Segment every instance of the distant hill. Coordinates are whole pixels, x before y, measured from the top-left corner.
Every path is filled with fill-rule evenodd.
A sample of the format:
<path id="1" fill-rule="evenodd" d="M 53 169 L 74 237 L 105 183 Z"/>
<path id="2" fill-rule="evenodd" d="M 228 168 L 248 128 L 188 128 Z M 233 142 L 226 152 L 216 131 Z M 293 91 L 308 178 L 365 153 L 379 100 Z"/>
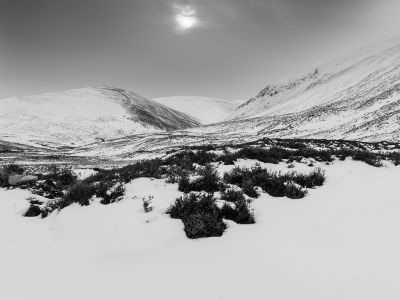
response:
<path id="1" fill-rule="evenodd" d="M 348 55 L 271 84 L 264 88 L 258 95 L 239 106 L 229 117 L 229 121 L 211 131 L 223 132 L 230 131 L 249 131 L 274 137 L 295 137 L 337 139 L 347 139 L 371 141 L 389 140 L 400 141 L 400 38 L 398 38 L 360 49 Z"/>
<path id="2" fill-rule="evenodd" d="M 35 146 L 77 146 L 135 134 L 155 132 L 163 132 L 188 128 L 200 125 L 195 119 L 187 115 L 172 109 L 132 92 L 121 89 L 100 87 L 102 88 L 85 88 L 25 97 L 8 98 L 0 100 L 0 140 Z"/>
<path id="3" fill-rule="evenodd" d="M 155 99 L 153 100 L 173 109 L 180 111 L 189 115 L 193 117 L 198 120 L 202 124 L 209 124 L 224 121 L 227 116 L 232 112 L 239 106 L 240 102 L 230 101 L 212 98 L 193 96 L 177 96 L 175 97 L 168 97 Z"/>

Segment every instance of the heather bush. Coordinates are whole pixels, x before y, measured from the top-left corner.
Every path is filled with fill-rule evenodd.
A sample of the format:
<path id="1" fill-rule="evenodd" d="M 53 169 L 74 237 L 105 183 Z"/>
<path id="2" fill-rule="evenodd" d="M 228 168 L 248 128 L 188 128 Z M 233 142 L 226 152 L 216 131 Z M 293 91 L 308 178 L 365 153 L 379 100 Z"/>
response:
<path id="1" fill-rule="evenodd" d="M 300 186 L 293 182 L 288 182 L 285 187 L 285 196 L 291 199 L 299 199 L 305 197 L 305 196 L 307 193 L 307 191 Z"/>
<path id="2" fill-rule="evenodd" d="M 166 213 L 170 215 L 172 218 L 181 219 L 184 225 L 184 230 L 187 237 L 193 239 L 207 237 L 216 237 L 221 236 L 226 228 L 226 226 L 223 222 L 222 217 L 215 202 L 215 198 L 210 194 L 200 193 L 202 194 L 189 193 L 191 194 L 186 194 L 182 197 L 178 198 L 168 209 Z"/>
<path id="3" fill-rule="evenodd" d="M 9 165 L 4 165 L 0 170 L 0 186 L 4 186 L 5 187 L 9 185 L 8 183 L 8 179 L 10 175 L 20 175 L 24 173 L 25 171 L 26 170 L 22 167 L 18 165 L 14 164 L 7 164 Z"/>
<path id="4" fill-rule="evenodd" d="M 117 202 L 122 199 L 125 193 L 125 187 L 123 183 L 119 182 L 101 182 L 97 185 L 95 185 L 95 193 L 98 198 L 101 198 L 100 203 L 105 205 Z"/>
<path id="5" fill-rule="evenodd" d="M 9 174 L 16 174 L 20 175 L 24 173 L 25 169 L 22 167 L 16 164 L 8 164 L 10 165 L 5 165 L 3 168 L 3 170 Z"/>
<path id="6" fill-rule="evenodd" d="M 72 204 L 73 203 L 78 203 L 83 206 L 89 205 L 90 203 L 89 201 L 92 196 L 95 195 L 96 191 L 95 187 L 93 185 L 82 182 L 78 182 L 78 183 L 69 188 L 63 198 L 59 201 L 58 202 L 58 209 L 62 209 Z"/>
<path id="7" fill-rule="evenodd" d="M 203 191 L 211 193 L 219 190 L 220 186 L 220 178 L 215 168 L 208 164 L 206 166 L 200 169 L 196 172 L 197 178 L 193 180 L 190 180 L 189 175 L 186 173 L 182 175 L 178 183 L 180 191 L 187 193 L 193 191 Z"/>
<path id="8" fill-rule="evenodd" d="M 255 222 L 253 213 L 250 210 L 245 197 L 242 191 L 235 190 L 231 189 L 226 189 L 221 195 L 221 199 L 227 201 L 223 206 L 220 211 L 223 217 L 223 218 L 231 220 L 239 224 L 254 224 Z"/>
<path id="9" fill-rule="evenodd" d="M 47 181 L 49 185 L 53 185 L 54 187 L 58 187 L 61 189 L 74 185 L 77 181 L 77 179 L 76 175 L 74 175 L 70 169 L 67 169 L 60 172 L 55 166 L 49 174 L 39 176 L 39 179 Z"/>
<path id="10" fill-rule="evenodd" d="M 325 181 L 325 171 L 320 168 L 317 168 L 310 173 L 308 174 L 294 173 L 290 175 L 292 177 L 293 181 L 302 186 L 308 188 L 312 188 L 316 186 L 322 186 Z"/>
<path id="11" fill-rule="evenodd" d="M 224 200 L 228 202 L 236 203 L 238 200 L 243 198 L 244 200 L 244 196 L 242 191 L 230 188 L 228 188 L 221 192 L 221 194 L 220 199 Z"/>
<path id="12" fill-rule="evenodd" d="M 295 172 L 284 174 L 277 172 L 271 172 L 258 166 L 256 166 L 251 169 L 245 168 L 234 168 L 231 172 L 225 173 L 223 179 L 225 183 L 236 185 L 242 188 L 244 193 L 251 197 L 258 197 L 255 187 L 260 187 L 265 192 L 275 197 L 281 197 L 286 196 L 290 198 L 296 199 L 304 197 L 306 193 L 305 192 L 301 187 L 312 188 L 313 187 L 322 185 L 325 179 L 324 172 L 320 169 L 315 170 L 309 174 L 300 174 Z M 301 186 L 300 188 L 292 184 L 287 184 L 291 182 Z"/>
<path id="13" fill-rule="evenodd" d="M 35 204 L 31 204 L 27 210 L 24 214 L 25 217 L 36 217 L 42 215 L 42 210 L 39 206 Z"/>

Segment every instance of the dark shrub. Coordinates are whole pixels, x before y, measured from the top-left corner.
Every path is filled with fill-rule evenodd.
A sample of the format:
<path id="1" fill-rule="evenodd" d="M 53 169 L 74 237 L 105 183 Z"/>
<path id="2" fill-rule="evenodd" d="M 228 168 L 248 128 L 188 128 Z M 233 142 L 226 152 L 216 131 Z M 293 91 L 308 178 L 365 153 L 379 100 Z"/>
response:
<path id="1" fill-rule="evenodd" d="M 162 173 L 161 171 L 162 161 L 159 159 L 148 160 L 140 161 L 132 165 L 129 165 L 120 169 L 114 170 L 114 173 L 117 173 L 122 180 L 126 183 L 128 183 L 134 179 L 141 177 L 161 178 Z"/>
<path id="2" fill-rule="evenodd" d="M 255 198 L 259 197 L 259 195 L 255 188 L 255 187 L 251 179 L 244 179 L 244 180 L 241 186 L 243 191 L 246 195 L 250 197 Z"/>
<path id="3" fill-rule="evenodd" d="M 14 164 L 10 164 L 8 165 L 4 165 L 0 170 L 0 186 L 8 186 L 8 179 L 10 175 L 19 175 L 23 174 L 25 170 L 21 166 Z"/>
<path id="4" fill-rule="evenodd" d="M 221 217 L 221 221 L 213 212 L 209 211 L 210 212 L 197 212 L 192 214 L 185 219 L 182 220 L 184 224 L 184 230 L 187 237 L 192 239 L 210 237 L 218 237 L 222 236 L 226 226 L 223 222 Z"/>
<path id="5" fill-rule="evenodd" d="M 259 172 L 256 175 L 255 181 L 256 179 L 257 181 L 259 186 L 266 192 L 272 196 L 277 197 L 281 197 L 285 196 L 286 185 L 285 184 L 285 179 L 277 174 L 266 171 L 265 173 Z"/>
<path id="6" fill-rule="evenodd" d="M 193 164 L 197 164 L 203 166 L 209 163 L 216 161 L 217 155 L 209 152 L 203 149 L 197 151 L 187 150 L 179 152 L 165 159 L 164 163 L 168 165 L 175 165 L 187 170 L 193 170 Z"/>
<path id="7" fill-rule="evenodd" d="M 195 180 L 194 184 L 196 187 L 198 191 L 215 192 L 219 190 L 219 184 L 220 178 L 218 174 L 216 169 L 209 164 L 206 164 L 206 166 L 198 171 L 199 178 Z"/>
<path id="8" fill-rule="evenodd" d="M 395 152 L 390 154 L 389 153 L 389 158 L 394 164 L 396 166 L 400 165 L 400 152 Z"/>
<path id="9" fill-rule="evenodd" d="M 234 185 L 241 186 L 245 179 L 249 179 L 251 173 L 250 169 L 246 168 L 234 167 L 231 171 L 224 174 L 223 179 L 226 182 Z"/>
<path id="10" fill-rule="evenodd" d="M 95 187 L 93 185 L 81 182 L 79 182 L 67 190 L 66 194 L 64 196 L 58 203 L 59 207 L 57 208 L 62 209 L 72 204 L 73 203 L 78 203 L 83 206 L 90 205 L 89 201 L 92 196 L 95 195 L 96 191 Z"/>
<path id="11" fill-rule="evenodd" d="M 37 205 L 31 204 L 28 209 L 25 213 L 24 216 L 27 217 L 36 217 L 42 215 L 42 209 Z"/>
<path id="12" fill-rule="evenodd" d="M 105 182 L 101 182 L 95 187 L 96 189 L 96 196 L 103 199 L 99 202 L 106 205 L 117 202 L 122 199 L 122 198 L 125 193 L 125 187 L 123 183 L 117 182 L 111 183 Z"/>
<path id="13" fill-rule="evenodd" d="M 174 184 L 175 183 L 179 183 L 179 182 L 181 178 L 182 177 L 188 174 L 188 171 L 178 166 L 172 165 L 174 166 L 169 166 L 165 168 L 165 173 L 167 177 L 167 178 L 166 182 Z"/>
<path id="14" fill-rule="evenodd" d="M 192 194 L 187 194 L 180 198 L 176 199 L 175 203 L 169 207 L 166 213 L 170 215 L 172 218 L 181 219 L 184 224 L 184 230 L 188 238 L 193 238 L 211 237 L 222 236 L 226 226 L 223 222 L 217 206 L 216 206 L 214 197 L 209 194 L 198 194 L 190 193 Z"/>
<path id="15" fill-rule="evenodd" d="M 306 192 L 292 184 L 287 183 L 294 182 L 301 186 L 310 188 L 322 185 L 325 179 L 324 172 L 320 169 L 315 170 L 309 174 L 300 174 L 293 172 L 294 173 L 283 174 L 275 172 L 271 172 L 266 169 L 262 169 L 259 165 L 251 169 L 243 168 L 244 169 L 235 168 L 230 172 L 224 174 L 224 182 L 241 187 L 244 193 L 251 197 L 258 197 L 257 193 L 255 189 L 257 186 L 261 187 L 263 191 L 275 197 L 282 197 L 286 196 L 295 199 L 304 197 Z"/>
<path id="16" fill-rule="evenodd" d="M 46 181 L 48 185 L 52 185 L 54 187 L 58 187 L 62 189 L 66 187 L 71 186 L 76 183 L 77 179 L 77 177 L 73 174 L 71 170 L 64 170 L 60 173 L 56 167 L 52 168 L 52 170 L 55 171 L 45 175 L 40 175 L 39 178 Z"/>
<path id="17" fill-rule="evenodd" d="M 294 183 L 292 182 L 290 182 L 286 184 L 285 189 L 285 196 L 291 199 L 297 199 L 304 198 L 307 193 L 308 192 Z"/>
<path id="18" fill-rule="evenodd" d="M 282 160 L 284 158 L 289 156 L 288 152 L 282 148 L 274 147 L 269 148 L 271 149 L 267 149 L 255 147 L 247 147 L 240 150 L 235 154 L 239 158 L 253 159 L 258 160 L 265 163 L 272 163 L 276 164 Z"/>
<path id="19" fill-rule="evenodd" d="M 294 172 L 286 175 L 288 180 L 291 180 L 296 183 L 303 187 L 310 188 L 312 188 L 316 186 L 322 186 L 325 181 L 325 171 L 319 168 L 317 168 L 310 173 L 308 174 L 303 174 Z"/>
<path id="20" fill-rule="evenodd" d="M 191 182 L 187 173 L 183 174 L 180 179 L 178 183 L 179 183 L 179 190 L 183 192 L 187 193 L 191 191 L 203 191 L 211 193 L 219 190 L 220 186 L 219 182 L 220 178 L 215 168 L 208 164 L 206 166 L 197 171 L 198 178 L 192 181 Z"/>
<path id="21" fill-rule="evenodd" d="M 223 179 L 225 183 L 227 183 L 235 185 L 242 188 L 243 192 L 250 197 L 258 197 L 258 195 L 256 191 L 255 190 L 255 184 L 252 179 L 252 170 L 245 168 L 235 167 L 229 172 L 224 174 Z"/>
<path id="22" fill-rule="evenodd" d="M 57 176 L 57 178 L 61 185 L 66 186 L 70 186 L 76 183 L 77 179 L 77 177 L 73 174 L 72 174 L 71 170 L 66 170 Z"/>
<path id="23" fill-rule="evenodd" d="M 14 164 L 10 164 L 3 167 L 4 171 L 5 171 L 9 174 L 16 174 L 20 175 L 24 173 L 24 168 L 18 165 Z"/>
<path id="24" fill-rule="evenodd" d="M 255 223 L 253 214 L 251 212 L 248 206 L 245 198 L 243 192 L 230 189 L 221 194 L 221 199 L 233 203 L 234 208 L 229 203 L 225 203 L 221 209 L 221 213 L 224 218 L 231 220 L 239 224 L 253 224 Z"/>
<path id="25" fill-rule="evenodd" d="M 236 155 L 226 150 L 225 149 L 223 155 L 222 155 L 217 159 L 221 161 L 226 165 L 233 165 L 236 159 Z"/>
<path id="26" fill-rule="evenodd" d="M 379 156 L 373 153 L 365 151 L 355 151 L 353 155 L 352 156 L 353 159 L 357 161 L 362 161 L 372 166 L 379 167 L 383 166 Z"/>
<path id="27" fill-rule="evenodd" d="M 239 200 L 243 198 L 244 200 L 244 196 L 242 191 L 231 189 L 226 189 L 225 191 L 221 192 L 221 199 L 226 201 L 235 203 Z"/>
<path id="28" fill-rule="evenodd" d="M 183 192 L 185 193 L 189 193 L 192 189 L 191 182 L 190 184 L 190 179 L 188 173 L 183 173 L 178 181 L 178 190 Z"/>

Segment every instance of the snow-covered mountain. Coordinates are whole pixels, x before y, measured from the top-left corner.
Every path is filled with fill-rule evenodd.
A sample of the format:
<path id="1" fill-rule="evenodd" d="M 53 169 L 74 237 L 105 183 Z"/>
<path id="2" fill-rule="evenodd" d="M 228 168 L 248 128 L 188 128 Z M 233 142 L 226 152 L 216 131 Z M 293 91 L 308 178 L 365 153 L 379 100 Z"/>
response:
<path id="1" fill-rule="evenodd" d="M 100 141 L 137 134 L 155 132 L 163 132 L 187 128 L 200 125 L 197 121 L 191 117 L 136 94 L 122 89 L 100 87 L 102 88 L 84 88 L 55 93 L 50 93 L 33 96 L 10 98 L 0 100 L 0 140 L 34 146 L 77 146 Z"/>
<path id="2" fill-rule="evenodd" d="M 156 101 L 166 106 L 176 110 L 187 114 L 195 118 L 202 124 L 209 124 L 224 121 L 228 115 L 234 111 L 240 104 L 240 102 L 232 101 L 228 101 L 219 99 L 203 97 L 193 96 L 177 96 L 173 97 L 168 97 L 153 99 Z"/>
<path id="3" fill-rule="evenodd" d="M 242 131 L 246 129 L 254 133 L 267 135 L 273 137 L 306 137 L 336 139 L 348 139 L 374 141 L 381 140 L 400 140 L 400 37 L 358 50 L 348 55 L 343 57 L 310 69 L 304 72 L 269 85 L 261 91 L 258 95 L 239 106 L 228 118 L 234 122 L 227 122 L 207 131 Z"/>

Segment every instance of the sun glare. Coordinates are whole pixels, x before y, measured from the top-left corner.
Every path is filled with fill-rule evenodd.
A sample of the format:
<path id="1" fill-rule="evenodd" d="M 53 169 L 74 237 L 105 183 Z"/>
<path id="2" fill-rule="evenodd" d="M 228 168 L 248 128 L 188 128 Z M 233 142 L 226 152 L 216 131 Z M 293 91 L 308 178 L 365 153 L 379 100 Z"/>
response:
<path id="1" fill-rule="evenodd" d="M 191 6 L 187 5 L 177 5 L 176 7 L 175 5 L 176 11 L 175 20 L 177 27 L 178 30 L 182 32 L 187 31 L 193 28 L 197 25 L 198 25 L 198 20 L 197 18 L 195 9 Z"/>

